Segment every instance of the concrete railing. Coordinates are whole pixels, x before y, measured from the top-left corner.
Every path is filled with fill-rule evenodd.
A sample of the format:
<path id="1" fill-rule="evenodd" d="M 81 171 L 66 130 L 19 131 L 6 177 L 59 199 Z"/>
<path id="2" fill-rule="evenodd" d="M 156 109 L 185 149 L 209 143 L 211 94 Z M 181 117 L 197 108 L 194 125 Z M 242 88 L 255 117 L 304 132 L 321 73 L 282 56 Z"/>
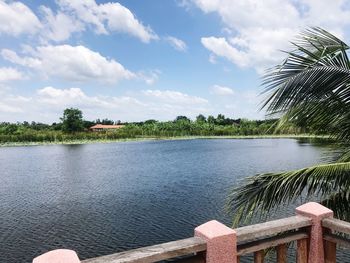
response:
<path id="1" fill-rule="evenodd" d="M 266 249 L 272 247 L 276 248 L 277 263 L 287 262 L 287 243 L 296 242 L 296 263 L 335 263 L 336 244 L 350 248 L 350 242 L 338 233 L 350 234 L 350 223 L 333 219 L 333 212 L 327 208 L 317 203 L 311 202 L 297 208 L 295 216 L 240 228 L 232 229 L 214 220 L 195 228 L 194 237 L 142 248 L 80 261 L 77 254 L 71 250 L 61 249 L 48 252 L 34 259 L 32 263 L 134 263 L 139 262 L 145 263 L 177 258 L 176 262 L 189 263 L 238 263 L 242 255 L 254 254 L 254 263 L 263 263 Z"/>

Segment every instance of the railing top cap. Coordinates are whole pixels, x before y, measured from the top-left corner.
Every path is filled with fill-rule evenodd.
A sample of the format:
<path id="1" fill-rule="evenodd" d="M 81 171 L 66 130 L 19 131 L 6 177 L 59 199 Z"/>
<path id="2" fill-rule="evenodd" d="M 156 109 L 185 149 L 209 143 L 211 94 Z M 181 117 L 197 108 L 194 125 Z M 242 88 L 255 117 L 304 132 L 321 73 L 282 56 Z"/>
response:
<path id="1" fill-rule="evenodd" d="M 309 216 L 313 218 L 321 218 L 326 217 L 333 216 L 333 211 L 322 205 L 318 203 L 314 202 L 310 202 L 297 207 L 296 210 L 297 214 L 299 214 Z"/>
<path id="2" fill-rule="evenodd" d="M 40 256 L 36 257 L 33 261 L 33 263 L 48 263 L 46 262 L 55 263 L 80 263 L 80 261 L 75 251 L 66 249 L 58 249 L 46 253 Z"/>
<path id="3" fill-rule="evenodd" d="M 215 220 L 212 220 L 195 228 L 195 234 L 198 235 L 202 234 L 206 236 L 206 237 L 210 239 L 222 236 L 231 235 L 233 234 L 234 236 L 236 233 L 236 231 L 219 222 Z"/>

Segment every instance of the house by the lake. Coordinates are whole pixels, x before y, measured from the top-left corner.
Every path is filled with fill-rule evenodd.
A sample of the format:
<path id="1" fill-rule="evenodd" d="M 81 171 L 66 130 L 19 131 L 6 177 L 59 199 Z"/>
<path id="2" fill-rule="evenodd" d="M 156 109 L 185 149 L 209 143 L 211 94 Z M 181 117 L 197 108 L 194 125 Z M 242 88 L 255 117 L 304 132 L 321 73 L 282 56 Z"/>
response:
<path id="1" fill-rule="evenodd" d="M 124 127 L 124 125 L 109 125 L 97 124 L 95 125 L 90 127 L 89 130 L 95 132 L 103 131 L 114 130 Z"/>

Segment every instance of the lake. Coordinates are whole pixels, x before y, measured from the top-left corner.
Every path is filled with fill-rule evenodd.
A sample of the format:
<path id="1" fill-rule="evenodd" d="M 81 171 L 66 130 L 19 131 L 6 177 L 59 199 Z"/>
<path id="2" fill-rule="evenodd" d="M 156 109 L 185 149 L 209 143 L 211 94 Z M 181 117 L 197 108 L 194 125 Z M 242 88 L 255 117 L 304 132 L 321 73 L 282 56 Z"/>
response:
<path id="1" fill-rule="evenodd" d="M 216 139 L 184 140 L 111 143 L 107 144 L 61 145 L 0 148 L 1 181 L 0 188 L 0 244 L 1 263 L 29 262 L 37 255 L 56 248 L 69 248 L 77 251 L 81 259 L 193 236 L 193 228 L 213 218 L 230 225 L 230 219 L 223 209 L 228 192 L 241 179 L 258 173 L 293 169 L 319 163 L 333 157 L 334 153 L 329 147 L 291 139 Z M 285 217 L 294 213 L 292 208 L 284 208 L 272 218 Z"/>

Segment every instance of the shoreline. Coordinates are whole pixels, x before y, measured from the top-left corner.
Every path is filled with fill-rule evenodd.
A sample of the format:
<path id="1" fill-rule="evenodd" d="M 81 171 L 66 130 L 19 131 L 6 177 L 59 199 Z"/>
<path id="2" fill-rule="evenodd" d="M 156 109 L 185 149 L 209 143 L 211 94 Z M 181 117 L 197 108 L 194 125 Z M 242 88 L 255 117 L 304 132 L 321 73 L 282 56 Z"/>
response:
<path id="1" fill-rule="evenodd" d="M 98 140 L 81 140 L 61 141 L 57 141 L 49 142 L 51 141 L 37 142 L 14 142 L 0 143 L 0 147 L 10 147 L 33 146 L 60 145 L 69 145 L 92 144 L 108 143 L 129 142 L 154 141 L 162 140 L 166 141 L 179 140 L 184 140 L 207 139 L 330 139 L 330 137 L 326 135 L 319 135 L 301 134 L 299 135 L 292 134 L 288 135 L 244 135 L 222 136 L 187 136 L 165 137 L 142 137 L 121 139 L 109 140 L 100 139 Z"/>

